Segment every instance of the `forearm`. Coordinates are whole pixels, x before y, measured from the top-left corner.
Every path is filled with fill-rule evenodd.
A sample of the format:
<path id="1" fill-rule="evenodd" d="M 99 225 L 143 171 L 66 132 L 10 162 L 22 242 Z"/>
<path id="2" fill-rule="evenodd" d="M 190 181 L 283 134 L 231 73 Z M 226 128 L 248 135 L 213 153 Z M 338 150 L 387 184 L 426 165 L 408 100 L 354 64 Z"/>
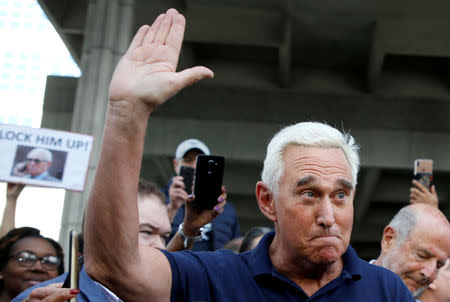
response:
<path id="1" fill-rule="evenodd" d="M 17 200 L 15 199 L 7 198 L 7 202 L 4 210 L 1 224 L 0 229 L 0 237 L 3 237 L 7 232 L 15 227 L 15 220 L 16 208 Z"/>
<path id="2" fill-rule="evenodd" d="M 138 248 L 138 224 L 137 189 L 145 135 L 149 113 L 139 108 L 129 108 L 129 103 L 117 102 L 108 106 L 100 157 L 93 186 L 89 197 L 86 214 L 85 235 L 85 262 L 87 271 L 91 276 L 109 287 L 112 276 L 122 276 L 126 279 L 127 271 L 135 261 L 139 261 Z"/>

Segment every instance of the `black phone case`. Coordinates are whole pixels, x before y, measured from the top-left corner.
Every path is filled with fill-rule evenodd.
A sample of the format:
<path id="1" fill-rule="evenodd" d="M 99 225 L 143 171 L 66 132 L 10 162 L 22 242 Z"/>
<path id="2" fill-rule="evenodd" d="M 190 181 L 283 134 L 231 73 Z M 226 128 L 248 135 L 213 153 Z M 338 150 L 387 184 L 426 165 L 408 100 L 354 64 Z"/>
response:
<path id="1" fill-rule="evenodd" d="M 194 176 L 194 173 L 195 169 L 191 167 L 183 166 L 181 166 L 180 169 L 180 175 L 181 177 L 182 175 L 185 188 L 185 190 L 188 194 L 192 194 L 192 188 Z"/>
<path id="2" fill-rule="evenodd" d="M 194 184 L 194 190 L 195 200 L 194 198 L 193 206 L 198 209 L 205 209 L 212 210 L 218 201 L 217 200 L 222 190 L 221 190 L 223 178 L 224 166 L 224 157 L 220 156 L 206 155 L 197 155 L 197 163 L 195 171 Z"/>

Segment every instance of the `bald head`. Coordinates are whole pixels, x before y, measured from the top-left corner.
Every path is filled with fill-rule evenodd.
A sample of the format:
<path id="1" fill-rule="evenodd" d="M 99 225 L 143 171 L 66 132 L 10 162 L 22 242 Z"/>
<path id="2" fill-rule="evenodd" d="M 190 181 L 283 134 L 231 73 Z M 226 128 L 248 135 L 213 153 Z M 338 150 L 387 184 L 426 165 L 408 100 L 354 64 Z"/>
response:
<path id="1" fill-rule="evenodd" d="M 402 208 L 395 216 L 384 230 L 381 244 L 382 246 L 382 251 L 376 263 L 396 273 L 405 283 L 410 290 L 412 294 L 416 297 L 434 280 L 439 270 L 445 263 L 450 254 L 450 225 L 447 218 L 438 208 L 424 204 L 414 204 Z"/>
<path id="2" fill-rule="evenodd" d="M 441 231 L 446 232 L 450 232 L 450 225 L 447 218 L 445 216 L 438 208 L 425 204 L 417 203 L 419 204 L 414 204 L 403 207 L 393 218 L 388 225 L 395 229 L 396 233 L 396 244 L 402 244 L 411 233 L 417 227 L 419 222 L 423 222 L 424 220 L 429 221 L 435 225 L 439 226 L 437 231 Z M 430 227 L 425 225 L 422 227 Z"/>

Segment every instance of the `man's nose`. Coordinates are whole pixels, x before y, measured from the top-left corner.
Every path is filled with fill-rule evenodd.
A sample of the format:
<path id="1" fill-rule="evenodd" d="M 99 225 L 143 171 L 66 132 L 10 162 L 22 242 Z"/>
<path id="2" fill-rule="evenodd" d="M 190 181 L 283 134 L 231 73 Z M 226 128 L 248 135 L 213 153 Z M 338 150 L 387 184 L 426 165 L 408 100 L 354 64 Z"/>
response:
<path id="1" fill-rule="evenodd" d="M 437 274 L 437 268 L 436 261 L 434 261 L 430 260 L 425 263 L 420 271 L 422 278 L 426 278 L 429 279 L 429 283 L 431 283 L 435 278 Z"/>
<path id="2" fill-rule="evenodd" d="M 329 228 L 335 223 L 334 211 L 333 206 L 330 199 L 328 197 L 324 197 L 319 204 L 319 207 L 316 219 L 316 223 L 320 226 L 328 229 Z"/>

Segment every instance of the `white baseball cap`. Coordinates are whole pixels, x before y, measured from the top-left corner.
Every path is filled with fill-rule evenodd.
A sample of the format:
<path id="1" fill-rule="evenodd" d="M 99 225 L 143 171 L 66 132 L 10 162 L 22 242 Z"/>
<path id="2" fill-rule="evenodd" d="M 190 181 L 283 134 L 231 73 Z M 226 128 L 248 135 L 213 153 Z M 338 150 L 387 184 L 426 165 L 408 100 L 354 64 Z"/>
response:
<path id="1" fill-rule="evenodd" d="M 190 138 L 180 143 L 176 149 L 175 156 L 176 159 L 180 159 L 184 157 L 185 154 L 189 151 L 193 149 L 197 149 L 201 151 L 202 153 L 206 155 L 210 155 L 210 151 L 208 147 L 204 143 L 199 140 L 194 138 Z"/>

